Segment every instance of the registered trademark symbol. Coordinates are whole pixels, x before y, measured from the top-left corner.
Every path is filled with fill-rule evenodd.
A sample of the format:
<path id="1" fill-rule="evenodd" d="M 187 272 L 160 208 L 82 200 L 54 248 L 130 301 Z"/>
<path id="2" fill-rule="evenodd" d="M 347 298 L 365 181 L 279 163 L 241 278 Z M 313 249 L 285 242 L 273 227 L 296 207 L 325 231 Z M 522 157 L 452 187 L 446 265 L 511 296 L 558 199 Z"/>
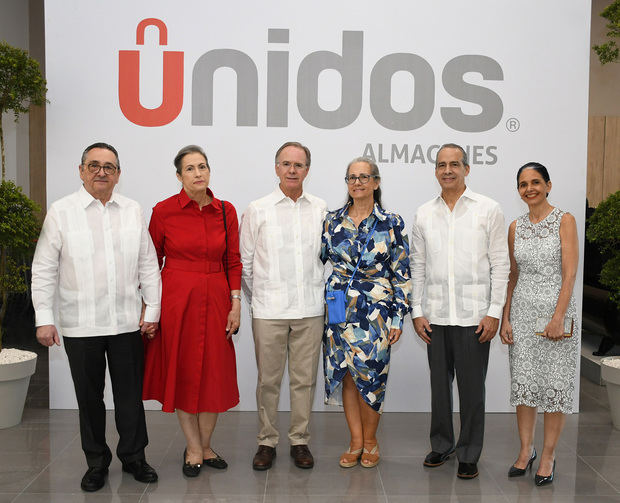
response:
<path id="1" fill-rule="evenodd" d="M 520 122 L 515 118 L 509 118 L 506 122 L 506 129 L 511 132 L 516 132 L 520 127 Z"/>

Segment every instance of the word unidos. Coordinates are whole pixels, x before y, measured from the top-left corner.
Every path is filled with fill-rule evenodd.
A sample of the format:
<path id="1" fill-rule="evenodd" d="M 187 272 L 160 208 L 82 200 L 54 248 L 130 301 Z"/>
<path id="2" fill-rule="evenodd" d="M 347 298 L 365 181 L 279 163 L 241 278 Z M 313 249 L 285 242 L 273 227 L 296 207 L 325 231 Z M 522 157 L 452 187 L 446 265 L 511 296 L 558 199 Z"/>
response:
<path id="1" fill-rule="evenodd" d="M 409 131 L 425 126 L 435 111 L 435 72 L 428 61 L 419 55 L 405 52 L 387 54 L 376 61 L 367 80 L 364 73 L 364 31 L 342 31 L 342 45 L 340 53 L 324 50 L 313 51 L 302 59 L 296 71 L 296 101 L 298 114 L 306 123 L 320 129 L 342 129 L 354 123 L 360 115 L 363 102 L 362 90 L 365 83 L 369 86 L 369 108 L 375 121 L 388 130 Z M 213 126 L 215 72 L 222 68 L 232 69 L 236 76 L 236 90 L 236 103 L 236 126 L 255 127 L 259 126 L 259 78 L 265 81 L 265 126 L 270 127 L 287 127 L 289 119 L 289 87 L 291 75 L 289 50 L 267 50 L 267 70 L 260 69 L 248 54 L 233 48 L 218 48 L 206 52 L 195 61 L 192 72 L 191 124 L 197 126 Z M 500 96 L 492 89 L 465 81 L 465 74 L 478 73 L 484 81 L 503 81 L 503 69 L 497 61 L 485 55 L 458 55 L 449 60 L 441 71 L 441 82 L 445 91 L 453 98 L 476 105 L 482 110 L 476 114 L 466 114 L 459 106 L 443 106 L 438 109 L 443 122 L 453 130 L 463 132 L 483 132 L 494 128 L 503 116 L 503 103 Z M 144 108 L 140 103 L 139 82 L 140 62 L 139 51 L 119 51 L 119 104 L 124 117 L 138 125 L 152 127 L 165 125 L 177 118 L 183 106 L 184 52 L 163 50 L 163 88 L 162 105 L 153 109 Z M 339 107 L 328 111 L 319 104 L 319 76 L 326 70 L 335 71 L 340 75 L 340 89 L 334 89 L 340 96 Z M 409 110 L 397 111 L 392 105 L 392 79 L 398 72 L 404 72 L 412 77 L 412 105 Z M 167 45 L 167 27 L 161 20 L 150 18 L 138 23 L 136 43 L 143 46 L 145 27 L 154 26 L 159 29 L 159 45 Z M 268 28 L 268 44 L 289 44 L 289 29 Z"/>

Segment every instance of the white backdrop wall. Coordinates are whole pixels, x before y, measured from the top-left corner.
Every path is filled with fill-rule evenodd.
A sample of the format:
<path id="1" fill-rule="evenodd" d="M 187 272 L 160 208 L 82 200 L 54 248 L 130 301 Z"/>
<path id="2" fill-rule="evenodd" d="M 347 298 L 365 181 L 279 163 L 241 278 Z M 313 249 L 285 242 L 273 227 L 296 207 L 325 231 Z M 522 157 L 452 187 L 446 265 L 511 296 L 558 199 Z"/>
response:
<path id="1" fill-rule="evenodd" d="M 98 140 L 116 145 L 123 169 L 117 190 L 143 204 L 147 221 L 155 203 L 180 190 L 171 161 L 179 148 L 192 142 L 205 147 L 212 169 L 211 186 L 217 196 L 233 202 L 240 216 L 250 201 L 272 191 L 276 184 L 273 155 L 282 142 L 295 139 L 311 147 L 312 163 L 305 189 L 327 200 L 330 208 L 340 207 L 345 199 L 344 171 L 348 160 L 364 154 L 376 157 L 381 171 L 385 207 L 402 215 L 409 226 L 416 208 L 439 192 L 432 165 L 438 144 L 454 142 L 467 146 L 472 160 L 468 186 L 501 202 L 508 223 L 526 210 L 516 191 L 515 175 L 519 166 L 533 159 L 549 167 L 553 183 L 551 203 L 575 214 L 583 243 L 586 161 L 590 2 L 579 0 L 500 2 L 490 0 L 419 2 L 400 0 L 382 4 L 365 0 L 294 3 L 282 1 L 120 1 L 48 0 L 45 5 L 47 70 L 50 102 L 47 115 L 48 201 L 53 201 L 79 188 L 78 165 L 82 148 Z M 426 348 L 413 331 L 408 318 L 401 341 L 394 347 L 385 411 L 426 411 L 431 410 Z M 247 305 L 236 344 L 241 410 L 255 410 L 256 369 Z M 497 337 L 492 344 L 487 382 L 487 411 L 510 411 L 507 351 Z M 55 347 L 50 353 L 50 407 L 76 408 L 65 350 Z M 138 23 L 151 17 L 166 25 L 167 45 L 159 46 L 158 27 L 144 29 L 144 45 L 135 45 Z M 320 368 L 314 409 L 325 410 Z M 288 394 L 285 380 L 280 406 L 288 410 Z M 579 278 L 574 293 L 580 300 L 582 285 Z"/>

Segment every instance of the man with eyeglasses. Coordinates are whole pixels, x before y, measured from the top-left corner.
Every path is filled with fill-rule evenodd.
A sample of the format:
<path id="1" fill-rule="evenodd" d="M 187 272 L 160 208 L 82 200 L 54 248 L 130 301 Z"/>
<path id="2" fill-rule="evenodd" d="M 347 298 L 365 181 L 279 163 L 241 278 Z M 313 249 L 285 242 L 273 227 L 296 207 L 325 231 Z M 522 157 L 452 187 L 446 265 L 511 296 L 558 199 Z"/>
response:
<path id="1" fill-rule="evenodd" d="M 303 191 L 303 183 L 309 171 L 311 156 L 308 148 L 297 142 L 287 142 L 278 149 L 275 156 L 275 172 L 281 182 L 271 194 L 252 202 L 242 216 L 240 230 L 240 252 L 243 265 L 242 286 L 250 304 L 258 372 L 256 396 L 260 427 L 258 438 L 259 446 L 253 460 L 254 470 L 267 470 L 272 466 L 278 442 L 277 415 L 282 376 L 288 358 L 288 367 L 291 415 L 288 437 L 291 445 L 290 454 L 296 466 L 302 468 L 313 468 L 314 460 L 309 448 L 309 422 L 315 388 L 323 328 L 324 303 L 323 296 L 323 265 L 320 259 L 322 224 L 327 208 L 325 201 Z"/>
<path id="2" fill-rule="evenodd" d="M 112 455 L 105 438 L 106 411 L 103 397 L 107 359 L 114 397 L 116 426 L 119 436 L 116 452 L 122 463 L 122 469 L 142 483 L 157 482 L 157 472 L 146 462 L 144 450 L 148 442 L 142 396 L 143 365 L 144 361 L 142 335 L 152 338 L 159 322 L 161 289 L 159 268 L 155 251 L 139 203 L 113 192 L 120 176 L 120 165 L 117 152 L 112 145 L 96 143 L 86 148 L 82 155 L 79 172 L 83 185 L 78 191 L 51 204 L 44 222 L 32 265 L 32 299 L 35 310 L 38 341 L 45 346 L 59 345 L 62 334 L 74 385 L 79 411 L 81 440 L 88 467 L 81 481 L 82 490 L 91 492 L 104 486 Z"/>
<path id="3" fill-rule="evenodd" d="M 462 479 L 472 479 L 478 476 L 477 464 L 483 447 L 485 410 L 485 382 L 491 340 L 496 334 L 505 301 L 509 270 L 509 262 L 506 231 L 502 210 L 497 202 L 470 189 L 464 181 L 470 170 L 465 149 L 450 142 L 442 146 L 437 153 L 435 175 L 441 188 L 441 194 L 417 209 L 412 229 L 410 259 L 413 285 L 412 316 L 415 331 L 427 345 L 431 387 L 431 449 L 423 463 L 426 467 L 440 467 L 455 450 L 459 462 L 457 476 Z M 460 409 L 460 432 L 456 446 L 452 421 L 452 384 L 456 372 Z"/>

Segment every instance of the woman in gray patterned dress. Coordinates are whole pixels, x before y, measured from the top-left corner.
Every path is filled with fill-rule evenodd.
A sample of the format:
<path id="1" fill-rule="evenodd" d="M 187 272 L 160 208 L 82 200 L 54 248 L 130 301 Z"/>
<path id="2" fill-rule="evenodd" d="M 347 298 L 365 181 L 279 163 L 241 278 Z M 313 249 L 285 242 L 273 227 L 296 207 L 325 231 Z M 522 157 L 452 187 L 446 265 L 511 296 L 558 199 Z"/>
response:
<path id="1" fill-rule="evenodd" d="M 572 294 L 578 263 L 578 242 L 576 224 L 573 216 L 552 206 L 546 199 L 552 187 L 548 172 L 541 164 L 532 162 L 521 167 L 517 174 L 518 192 L 530 211 L 511 223 L 509 230 L 509 248 L 511 264 L 507 298 L 500 331 L 502 342 L 509 345 L 509 353 L 511 376 L 511 404 L 516 406 L 518 427 L 521 444 L 519 457 L 507 474 L 511 477 L 523 475 L 537 457 L 533 442 L 538 407 L 544 412 L 544 445 L 535 479 L 536 485 L 544 485 L 553 481 L 555 466 L 555 449 L 565 421 L 565 414 L 572 414 L 579 335 L 575 300 Z M 572 336 L 565 336 L 572 330 Z"/>

